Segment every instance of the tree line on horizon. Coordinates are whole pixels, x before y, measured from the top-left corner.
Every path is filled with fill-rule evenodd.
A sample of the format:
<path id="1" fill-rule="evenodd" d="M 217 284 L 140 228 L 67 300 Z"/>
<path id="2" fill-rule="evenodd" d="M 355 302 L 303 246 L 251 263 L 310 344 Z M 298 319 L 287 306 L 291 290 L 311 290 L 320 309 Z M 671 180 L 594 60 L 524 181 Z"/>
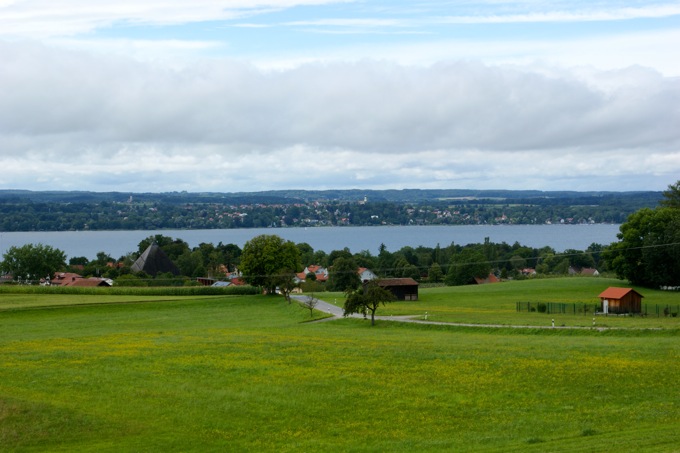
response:
<path id="1" fill-rule="evenodd" d="M 189 284 L 199 277 L 224 278 L 225 274 L 238 269 L 249 283 L 272 288 L 282 285 L 307 266 L 316 264 L 330 269 L 330 277 L 327 283 L 316 282 L 311 274 L 304 284 L 306 291 L 344 290 L 358 283 L 354 276 L 358 267 L 370 268 L 380 277 L 409 277 L 422 282 L 457 285 L 470 283 L 476 277 L 487 277 L 492 271 L 502 278 L 526 278 L 525 268 L 534 269 L 537 275 L 566 275 L 570 269 L 595 268 L 601 271 L 609 271 L 638 285 L 652 287 L 680 285 L 680 181 L 664 192 L 664 198 L 658 207 L 641 209 L 630 215 L 621 226 L 618 241 L 609 245 L 592 244 L 585 250 L 568 250 L 559 254 L 552 247 L 532 248 L 520 244 L 494 243 L 487 239 L 481 244 L 405 247 L 393 252 L 381 245 L 377 256 L 366 250 L 353 253 L 347 248 L 328 253 L 314 249 L 307 243 L 294 244 L 275 235 L 261 235 L 247 242 L 242 249 L 236 245 L 203 243 L 191 249 L 185 241 L 160 234 L 148 237 L 139 243 L 138 250 L 116 259 L 100 251 L 96 258 L 72 257 L 67 262 L 64 252 L 41 244 L 10 248 L 0 266 L 3 271 L 23 280 L 41 278 L 55 271 L 73 270 L 84 276 L 98 276 L 111 278 L 122 284 L 151 284 L 171 281 L 175 284 Z M 131 264 L 154 241 L 176 265 L 181 277 L 173 275 L 149 275 L 131 272 Z"/>
<path id="2" fill-rule="evenodd" d="M 213 196 L 173 196 L 166 194 L 148 194 L 138 197 L 80 195 L 22 198 L 13 192 L 0 193 L 0 231 L 156 230 L 161 229 L 216 229 L 284 227 L 400 225 L 542 224 L 547 223 L 622 223 L 632 213 L 642 208 L 657 206 L 661 195 L 655 192 L 587 194 L 576 193 L 562 194 L 558 197 L 541 196 L 504 198 L 495 198 L 415 199 L 411 201 L 396 201 L 382 198 L 370 199 L 301 199 L 267 195 L 229 198 Z"/>

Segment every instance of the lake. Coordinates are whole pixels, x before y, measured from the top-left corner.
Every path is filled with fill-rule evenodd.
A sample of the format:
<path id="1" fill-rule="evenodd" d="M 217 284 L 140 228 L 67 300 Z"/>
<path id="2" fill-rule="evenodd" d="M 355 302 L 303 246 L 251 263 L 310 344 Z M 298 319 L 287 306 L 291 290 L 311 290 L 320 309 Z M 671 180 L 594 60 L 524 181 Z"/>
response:
<path id="1" fill-rule="evenodd" d="M 184 240 L 192 247 L 205 243 L 233 243 L 242 248 L 247 241 L 260 234 L 274 234 L 297 243 L 306 242 L 316 250 L 331 251 L 347 247 L 354 253 L 367 249 L 376 256 L 381 243 L 385 244 L 388 251 L 393 252 L 405 246 L 419 246 L 434 247 L 438 244 L 443 247 L 455 243 L 461 245 L 473 243 L 483 243 L 487 236 L 491 242 L 512 244 L 516 242 L 526 246 L 538 248 L 549 246 L 560 252 L 568 249 L 585 250 L 591 243 L 608 244 L 617 241 L 616 235 L 619 231 L 619 225 L 607 224 L 587 225 L 515 225 L 409 226 L 342 227 L 290 228 L 203 230 L 68 231 L 64 232 L 10 232 L 0 233 L 0 256 L 10 247 L 41 243 L 63 250 L 69 257 L 84 256 L 91 260 L 101 251 L 117 258 L 136 251 L 140 242 L 149 236 L 159 234 Z"/>

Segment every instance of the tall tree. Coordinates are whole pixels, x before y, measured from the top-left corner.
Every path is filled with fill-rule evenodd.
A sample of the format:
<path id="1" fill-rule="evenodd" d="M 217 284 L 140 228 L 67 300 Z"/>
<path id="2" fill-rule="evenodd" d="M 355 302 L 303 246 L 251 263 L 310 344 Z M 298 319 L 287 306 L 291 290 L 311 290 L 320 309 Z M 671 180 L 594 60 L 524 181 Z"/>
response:
<path id="1" fill-rule="evenodd" d="M 328 286 L 330 291 L 340 291 L 344 292 L 354 290 L 360 286 L 361 282 L 360 278 L 357 272 L 358 267 L 353 257 L 339 256 L 333 263 L 329 270 L 329 279 Z"/>
<path id="2" fill-rule="evenodd" d="M 377 262 L 377 267 L 376 271 L 381 277 L 389 276 L 393 275 L 394 259 L 393 254 L 388 251 L 384 243 L 381 243 L 379 247 L 379 252 Z"/>
<path id="3" fill-rule="evenodd" d="M 438 283 L 442 281 L 444 276 L 440 265 L 435 261 L 430 267 L 428 271 L 428 282 L 433 283 Z"/>
<path id="4" fill-rule="evenodd" d="M 395 299 L 392 293 L 379 285 L 377 280 L 372 280 L 363 285 L 363 287 L 347 293 L 346 300 L 343 309 L 343 315 L 346 317 L 353 313 L 361 313 L 365 315 L 369 312 L 371 313 L 371 326 L 375 325 L 375 314 L 379 306 L 392 301 Z"/>
<path id="5" fill-rule="evenodd" d="M 36 245 L 32 244 L 27 244 L 23 246 L 11 246 L 4 255 L 4 259 L 0 264 L 0 269 L 4 272 L 13 275 L 14 279 L 31 280 L 38 280 L 42 278 L 52 278 L 55 272 L 59 271 L 65 267 L 66 263 L 66 256 L 64 252 L 48 245 L 39 244 Z"/>
<path id="6" fill-rule="evenodd" d="M 465 247 L 461 252 L 453 257 L 445 280 L 446 284 L 451 286 L 462 285 L 473 283 L 475 277 L 486 278 L 491 270 L 491 266 L 483 252 L 479 249 L 475 247 Z"/>
<path id="7" fill-rule="evenodd" d="M 660 202 L 662 206 L 671 208 L 680 209 L 680 180 L 675 183 L 676 184 L 669 185 L 667 190 L 663 192 L 664 199 Z"/>
<path id="8" fill-rule="evenodd" d="M 659 208 L 653 209 L 645 208 L 631 215 L 625 223 L 620 226 L 619 242 L 611 244 L 602 254 L 619 278 L 626 278 L 633 284 L 655 288 L 662 286 L 680 286 L 680 209 L 670 208 Z"/>
<path id="9" fill-rule="evenodd" d="M 246 282 L 255 286 L 262 286 L 268 293 L 273 294 L 278 286 L 282 285 L 282 279 L 288 278 L 292 279 L 293 273 L 301 271 L 300 251 L 292 241 L 286 241 L 276 235 L 259 235 L 247 242 L 244 246 L 240 259 L 240 269 Z"/>
<path id="10" fill-rule="evenodd" d="M 302 264 L 304 266 L 315 264 L 314 261 L 314 250 L 312 246 L 305 242 L 296 244 L 296 246 L 300 252 Z"/>

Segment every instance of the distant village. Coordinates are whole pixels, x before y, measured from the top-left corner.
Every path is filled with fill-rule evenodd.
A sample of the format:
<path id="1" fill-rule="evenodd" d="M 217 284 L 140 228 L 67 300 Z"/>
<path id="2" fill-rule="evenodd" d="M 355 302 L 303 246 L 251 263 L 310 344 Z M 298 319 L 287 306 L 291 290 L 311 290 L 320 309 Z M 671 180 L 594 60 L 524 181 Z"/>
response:
<path id="1" fill-rule="evenodd" d="M 285 227 L 399 225 L 556 224 L 622 223 L 635 209 L 652 206 L 658 200 L 651 195 L 637 197 L 620 195 L 614 200 L 591 196 L 579 198 L 538 198 L 513 200 L 469 197 L 398 202 L 364 197 L 350 201 L 322 199 L 269 199 L 263 196 L 231 202 L 227 199 L 194 197 L 186 199 L 182 198 L 148 194 L 143 196 L 128 196 L 126 200 L 74 201 L 32 201 L 0 196 L 0 231 L 71 231 L 96 230 L 211 229 Z"/>

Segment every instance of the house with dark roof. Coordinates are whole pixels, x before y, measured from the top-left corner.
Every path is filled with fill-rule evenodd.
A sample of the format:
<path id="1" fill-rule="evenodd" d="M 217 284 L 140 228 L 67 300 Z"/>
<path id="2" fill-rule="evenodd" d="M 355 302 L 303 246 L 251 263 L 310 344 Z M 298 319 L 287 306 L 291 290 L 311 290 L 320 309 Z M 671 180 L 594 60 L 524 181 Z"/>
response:
<path id="1" fill-rule="evenodd" d="M 643 296 L 632 288 L 609 287 L 598 296 L 601 301 L 601 311 L 604 313 L 614 313 L 618 314 L 629 313 L 641 313 L 641 304 Z"/>
<path id="2" fill-rule="evenodd" d="M 391 292 L 397 300 L 410 301 L 418 301 L 418 289 L 419 285 L 418 282 L 411 278 L 386 278 L 376 280 L 378 285 Z"/>
<path id="3" fill-rule="evenodd" d="M 570 266 L 568 270 L 569 275 L 575 275 L 592 276 L 596 277 L 599 276 L 599 272 L 594 268 L 577 268 Z"/>
<path id="4" fill-rule="evenodd" d="M 160 273 L 171 273 L 178 276 L 180 272 L 176 265 L 172 262 L 162 249 L 154 242 L 147 248 L 133 264 L 131 267 L 131 272 L 144 272 L 154 277 Z"/>

